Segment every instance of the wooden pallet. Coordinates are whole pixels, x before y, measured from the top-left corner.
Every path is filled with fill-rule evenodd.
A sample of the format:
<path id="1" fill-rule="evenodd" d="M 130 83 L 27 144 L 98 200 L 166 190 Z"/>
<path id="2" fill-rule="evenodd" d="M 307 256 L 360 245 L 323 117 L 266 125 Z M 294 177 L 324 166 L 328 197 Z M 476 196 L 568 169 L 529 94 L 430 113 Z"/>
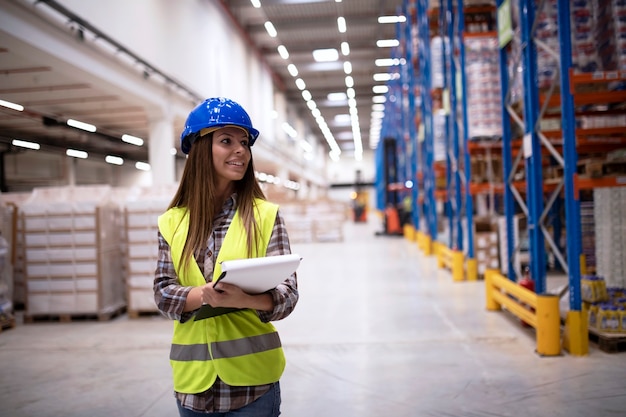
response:
<path id="1" fill-rule="evenodd" d="M 594 328 L 589 327 L 589 340 L 597 345 L 599 349 L 607 353 L 626 352 L 626 333 L 612 333 L 602 332 Z"/>
<path id="2" fill-rule="evenodd" d="M 4 314 L 0 316 L 0 333 L 5 330 L 13 328 L 16 326 L 15 318 L 11 315 L 6 315 Z"/>
<path id="3" fill-rule="evenodd" d="M 160 316 L 161 312 L 157 310 L 133 310 L 129 309 L 127 313 L 128 317 L 132 319 L 136 319 L 142 317 L 147 317 Z"/>
<path id="4" fill-rule="evenodd" d="M 126 306 L 120 306 L 120 307 L 104 310 L 99 312 L 87 313 L 74 313 L 42 314 L 24 314 L 24 323 L 47 322 L 59 322 L 64 323 L 84 321 L 108 321 L 121 315 L 126 311 Z"/>

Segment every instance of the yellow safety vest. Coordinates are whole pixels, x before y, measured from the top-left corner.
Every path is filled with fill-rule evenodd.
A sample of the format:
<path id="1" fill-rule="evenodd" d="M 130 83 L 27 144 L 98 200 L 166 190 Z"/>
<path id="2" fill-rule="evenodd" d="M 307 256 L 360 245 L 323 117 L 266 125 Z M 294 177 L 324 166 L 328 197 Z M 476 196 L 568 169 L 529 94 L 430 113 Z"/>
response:
<path id="1" fill-rule="evenodd" d="M 278 333 L 272 323 L 262 323 L 255 310 L 245 309 L 197 321 L 192 319 L 184 323 L 175 322 L 170 357 L 175 391 L 193 394 L 203 392 L 212 387 L 218 375 L 225 383 L 234 386 L 253 386 L 267 384 L 278 381 L 284 371 L 285 359 Z M 170 246 L 172 259 L 177 272 L 180 265 L 183 247 L 188 233 L 189 215 L 186 208 L 177 207 L 170 209 L 158 218 L 159 230 Z M 218 254 L 213 277 L 218 277 L 221 272 L 221 261 L 248 257 L 246 249 L 246 233 L 237 210 Z M 253 256 L 265 256 L 279 206 L 257 198 L 255 202 L 255 218 L 260 227 L 261 238 L 253 252 Z M 178 276 L 182 286 L 199 286 L 207 283 L 196 262 L 190 262 L 183 277 Z"/>

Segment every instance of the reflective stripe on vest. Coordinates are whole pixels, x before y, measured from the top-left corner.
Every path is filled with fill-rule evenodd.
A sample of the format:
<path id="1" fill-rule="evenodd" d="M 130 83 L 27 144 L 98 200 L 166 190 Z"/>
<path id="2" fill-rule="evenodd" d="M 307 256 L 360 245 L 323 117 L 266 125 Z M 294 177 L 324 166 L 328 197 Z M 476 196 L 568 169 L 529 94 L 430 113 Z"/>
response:
<path id="1" fill-rule="evenodd" d="M 172 344 L 170 355 L 170 359 L 181 361 L 207 361 L 212 359 L 211 353 L 214 359 L 223 359 L 257 353 L 273 349 L 277 349 L 281 347 L 281 342 L 277 332 L 241 339 L 228 341 L 216 342 L 211 343 L 210 348 L 211 355 L 205 344 L 182 345 L 178 344 Z"/>
<path id="2" fill-rule="evenodd" d="M 255 310 L 248 309 L 198 321 L 190 320 L 184 323 L 175 322 L 170 356 L 174 377 L 174 388 L 177 392 L 190 393 L 197 393 L 205 391 L 213 384 L 218 375 L 226 384 L 238 386 L 254 386 L 278 381 L 284 369 L 285 359 L 278 334 L 272 323 L 262 323 Z M 182 248 L 187 237 L 189 216 L 185 208 L 172 208 L 159 217 L 159 230 L 170 246 L 172 258 L 176 271 L 180 270 Z M 238 259 L 247 257 L 247 251 L 242 239 L 246 235 L 240 217 L 236 212 L 218 254 L 214 275 L 220 271 L 219 262 L 228 259 Z M 263 200 L 256 200 L 254 214 L 259 227 L 261 236 L 253 253 L 264 257 L 271 236 L 278 207 Z M 184 274 L 178 274 L 182 286 L 204 285 L 206 282 L 196 262 L 189 262 Z"/>

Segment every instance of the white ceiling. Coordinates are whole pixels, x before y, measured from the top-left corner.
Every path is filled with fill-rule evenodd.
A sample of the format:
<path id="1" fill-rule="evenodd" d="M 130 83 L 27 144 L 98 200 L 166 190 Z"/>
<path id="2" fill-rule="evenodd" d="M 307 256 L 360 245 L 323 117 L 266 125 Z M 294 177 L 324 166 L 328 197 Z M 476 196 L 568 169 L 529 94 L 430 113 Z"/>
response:
<path id="1" fill-rule="evenodd" d="M 328 93 L 346 91 L 343 60 L 351 61 L 363 147 L 368 148 L 373 86 L 384 83 L 374 81 L 373 73 L 387 71 L 374 65 L 376 58 L 390 58 L 391 50 L 376 47 L 376 40 L 395 38 L 396 24 L 378 24 L 377 16 L 397 14 L 403 0 L 326 0 L 261 0 L 262 8 L 254 8 L 249 0 L 211 0 L 219 2 L 241 28 L 251 44 L 273 72 L 276 84 L 285 94 L 289 103 L 310 123 L 314 133 L 320 133 L 317 124 L 287 68 L 288 63 L 294 64 L 335 137 L 346 156 L 352 154 L 353 146 L 351 125 L 334 123 L 335 115 L 348 114 L 348 102 L 332 103 L 327 100 Z M 77 78 L 71 62 L 62 62 L 44 50 L 35 48 L 19 40 L 0 28 L 0 98 L 25 105 L 27 111 L 19 112 L 0 107 L 0 143 L 8 144 L 12 138 L 35 140 L 45 146 L 61 148 L 76 147 L 94 153 L 112 153 L 131 160 L 148 160 L 147 149 L 121 143 L 119 137 L 122 132 L 148 138 L 148 118 L 143 103 L 112 90 L 87 77 Z M 349 42 L 351 53 L 346 57 L 340 55 L 340 62 L 323 64 L 315 63 L 311 51 L 322 48 L 339 48 L 342 41 Z M 97 136 L 66 127 L 63 121 L 69 118 L 88 119 L 99 127 Z M 279 34 L 271 39 L 264 27 L 265 20 L 270 20 Z M 282 43 L 291 54 L 287 62 L 280 57 L 276 49 Z M 340 15 L 346 19 L 347 32 L 342 34 L 337 30 L 337 19 Z M 52 0 L 36 2 L 38 9 L 60 5 Z M 74 16 L 67 16 L 71 23 Z"/>

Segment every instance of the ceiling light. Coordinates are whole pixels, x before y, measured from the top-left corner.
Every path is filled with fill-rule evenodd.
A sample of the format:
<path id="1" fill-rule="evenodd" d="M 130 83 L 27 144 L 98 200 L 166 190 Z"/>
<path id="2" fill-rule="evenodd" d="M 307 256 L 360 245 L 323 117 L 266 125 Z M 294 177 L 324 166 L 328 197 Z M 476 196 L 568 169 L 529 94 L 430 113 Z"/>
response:
<path id="1" fill-rule="evenodd" d="M 374 103 L 385 103 L 387 99 L 385 98 L 387 97 L 380 95 L 376 95 L 378 96 L 373 96 L 372 100 L 373 102 Z"/>
<path id="2" fill-rule="evenodd" d="M 375 94 L 384 94 L 388 92 L 388 87 L 384 85 L 377 85 L 373 87 L 372 90 Z"/>
<path id="3" fill-rule="evenodd" d="M 392 80 L 391 79 L 391 74 L 385 73 L 377 73 L 373 75 L 374 82 L 375 81 L 379 81 L 379 82 Z"/>
<path id="4" fill-rule="evenodd" d="M 122 165 L 124 162 L 124 160 L 120 157 L 109 155 L 108 154 L 105 158 L 105 161 L 110 164 L 118 165 Z"/>
<path id="5" fill-rule="evenodd" d="M 311 99 L 311 100 L 306 101 L 306 103 L 308 107 L 311 111 L 317 108 L 316 102 Z"/>
<path id="6" fill-rule="evenodd" d="M 340 33 L 345 33 L 347 29 L 346 24 L 345 18 L 340 16 L 340 17 L 337 18 L 337 21 L 338 29 Z"/>
<path id="7" fill-rule="evenodd" d="M 346 56 L 350 54 L 350 48 L 348 42 L 345 42 L 345 41 L 341 43 L 341 51 L 344 56 Z"/>
<path id="8" fill-rule="evenodd" d="M 135 163 L 135 168 L 139 170 L 146 171 L 150 171 L 151 169 L 151 167 L 149 163 L 139 161 Z"/>
<path id="9" fill-rule="evenodd" d="M 142 146 L 144 142 L 141 138 L 126 134 L 124 134 L 121 139 L 125 142 L 131 144 L 138 146 Z"/>
<path id="10" fill-rule="evenodd" d="M 312 99 L 312 97 L 311 93 L 307 90 L 303 90 L 301 94 L 305 101 L 308 101 Z"/>
<path id="11" fill-rule="evenodd" d="M 349 61 L 345 61 L 343 66 L 344 68 L 344 73 L 347 74 L 351 74 L 352 70 L 352 66 L 350 62 Z"/>
<path id="12" fill-rule="evenodd" d="M 316 62 L 330 62 L 337 61 L 339 56 L 337 50 L 333 48 L 328 49 L 319 49 L 313 51 L 313 57 Z"/>
<path id="13" fill-rule="evenodd" d="M 66 151 L 66 155 L 72 157 L 84 159 L 86 159 L 88 156 L 87 152 L 78 150 L 71 149 L 67 149 Z"/>
<path id="14" fill-rule="evenodd" d="M 251 0 L 251 4 L 256 8 L 260 8 L 261 6 L 260 0 Z"/>
<path id="15" fill-rule="evenodd" d="M 316 108 L 311 111 L 312 116 L 317 119 L 317 118 L 321 116 L 321 110 L 320 112 L 319 108 Z"/>
<path id="16" fill-rule="evenodd" d="M 0 106 L 6 107 L 17 111 L 23 111 L 24 109 L 25 108 L 21 105 L 7 101 L 3 100 L 0 100 Z"/>
<path id="17" fill-rule="evenodd" d="M 39 150 L 41 146 L 37 143 L 15 139 L 13 140 L 12 141 L 12 145 L 15 146 L 31 149 L 35 150 Z"/>
<path id="18" fill-rule="evenodd" d="M 400 60 L 398 59 L 387 58 L 385 59 L 376 59 L 375 61 L 375 65 L 379 67 L 384 67 L 395 66 L 400 64 Z"/>
<path id="19" fill-rule="evenodd" d="M 290 74 L 294 77 L 295 77 L 298 75 L 298 71 L 297 67 L 293 64 L 289 64 L 287 68 Z"/>
<path id="20" fill-rule="evenodd" d="M 394 47 L 399 46 L 399 41 L 396 39 L 388 39 L 384 40 L 378 40 L 376 43 L 377 47 L 383 48 L 384 47 Z"/>
<path id="21" fill-rule="evenodd" d="M 378 17 L 378 23 L 384 24 L 389 23 L 402 23 L 406 22 L 406 17 L 402 15 L 398 16 L 382 16 Z"/>
<path id="22" fill-rule="evenodd" d="M 301 90 L 304 90 L 306 87 L 306 85 L 304 81 L 300 78 L 297 78 L 295 82 L 296 86 Z"/>
<path id="23" fill-rule="evenodd" d="M 76 128 L 84 130 L 92 133 L 96 131 L 96 127 L 94 125 L 79 121 L 72 119 L 68 119 L 66 123 L 70 126 Z"/>
<path id="24" fill-rule="evenodd" d="M 348 76 L 345 77 L 345 81 L 346 87 L 350 88 L 354 86 L 354 81 L 353 77 L 348 75 Z"/>
<path id="25" fill-rule="evenodd" d="M 289 54 L 285 46 L 283 45 L 279 45 L 277 48 L 279 55 L 285 60 L 289 58 Z"/>
<path id="26" fill-rule="evenodd" d="M 347 91 L 347 97 L 350 98 L 354 98 L 355 96 L 355 92 L 354 88 L 348 88 Z"/>
<path id="27" fill-rule="evenodd" d="M 297 132 L 289 123 L 285 122 L 282 125 L 283 130 L 292 138 L 296 138 L 297 136 Z"/>
<path id="28" fill-rule="evenodd" d="M 173 148 L 170 148 L 170 154 L 173 156 L 177 155 L 178 152 L 176 148 L 175 147 L 171 147 Z"/>
<path id="29" fill-rule="evenodd" d="M 346 93 L 342 92 L 333 92 L 335 93 L 330 93 L 327 95 L 327 99 L 330 101 L 345 101 L 347 98 Z"/>
<path id="30" fill-rule="evenodd" d="M 372 110 L 375 111 L 384 111 L 385 109 L 385 105 L 383 104 L 373 104 L 372 106 Z"/>
<path id="31" fill-rule="evenodd" d="M 270 21 L 266 21 L 264 24 L 266 30 L 270 37 L 274 38 L 277 36 L 277 32 L 274 26 Z"/>

